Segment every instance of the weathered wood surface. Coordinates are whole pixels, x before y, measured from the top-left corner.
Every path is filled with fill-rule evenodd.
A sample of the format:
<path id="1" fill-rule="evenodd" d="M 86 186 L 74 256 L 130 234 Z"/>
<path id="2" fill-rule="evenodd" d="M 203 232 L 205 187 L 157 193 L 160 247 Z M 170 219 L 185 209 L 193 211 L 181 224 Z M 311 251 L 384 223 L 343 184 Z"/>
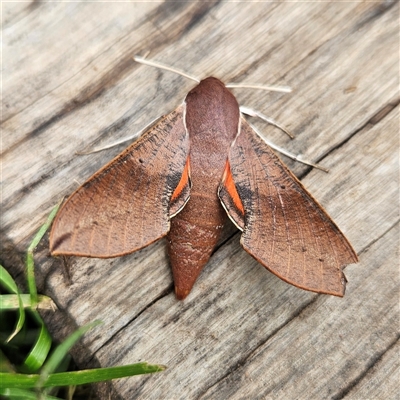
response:
<path id="1" fill-rule="evenodd" d="M 349 281 L 344 299 L 304 292 L 283 282 L 265 270 L 240 248 L 238 233 L 231 235 L 217 250 L 188 298 L 181 303 L 175 299 L 163 240 L 135 254 L 112 260 L 72 259 L 70 285 L 59 260 L 49 257 L 46 241 L 37 251 L 39 290 L 51 296 L 60 308 L 55 315 L 45 315 L 52 331 L 60 339 L 77 326 L 100 318 L 105 325 L 87 334 L 82 345 L 73 352 L 80 366 L 126 364 L 144 360 L 168 365 L 168 370 L 161 374 L 120 380 L 101 390 L 100 398 L 149 399 L 343 399 L 398 399 L 399 361 L 398 183 L 399 114 L 399 6 L 397 2 L 255 3 L 212 2 L 68 3 L 2 3 L 3 66 L 2 75 L 2 263 L 23 282 L 21 253 L 52 207 L 122 149 L 78 157 L 74 152 L 130 135 L 156 117 L 177 107 L 193 84 L 179 76 L 134 63 L 132 56 L 150 51 L 150 57 L 202 77 L 214 75 L 229 83 L 245 81 L 290 85 L 296 90 L 290 95 L 239 89 L 234 91 L 240 103 L 257 109 L 283 123 L 297 135 L 291 142 L 273 128 L 257 124 L 269 139 L 330 168 L 329 175 L 288 162 L 314 196 L 322 203 L 354 245 L 361 262 L 344 270 Z"/>

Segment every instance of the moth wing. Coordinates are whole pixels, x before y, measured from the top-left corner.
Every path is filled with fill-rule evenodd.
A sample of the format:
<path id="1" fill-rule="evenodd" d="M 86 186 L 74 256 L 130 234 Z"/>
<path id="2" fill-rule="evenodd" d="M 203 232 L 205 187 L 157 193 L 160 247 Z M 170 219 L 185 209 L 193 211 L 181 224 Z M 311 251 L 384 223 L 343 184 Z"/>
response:
<path id="1" fill-rule="evenodd" d="M 241 243 L 244 249 L 266 268 L 285 281 L 306 290 L 340 296 L 344 295 L 346 279 L 342 271 L 344 265 L 357 262 L 357 255 L 345 237 L 324 210 L 280 160 L 264 141 L 259 137 L 245 120 L 241 117 L 241 131 L 230 151 L 229 164 L 233 182 L 242 204 L 243 214 L 234 198 L 234 191 L 227 189 L 225 182 L 229 181 L 229 172 L 226 172 L 220 190 L 221 201 L 230 216 L 243 231 L 241 238 Z"/>
<path id="2" fill-rule="evenodd" d="M 189 140 L 184 124 L 184 104 L 163 118 L 146 132 L 143 136 L 95 174 L 72 194 L 60 210 L 54 222 L 50 236 L 50 250 L 53 255 L 72 255 L 104 258 L 121 256 L 142 248 L 166 235 L 170 227 L 170 204 L 174 194 L 173 208 L 175 213 L 184 205 L 189 195 L 188 183 L 180 184 L 189 152 Z M 181 190 L 174 192 L 179 185 Z"/>

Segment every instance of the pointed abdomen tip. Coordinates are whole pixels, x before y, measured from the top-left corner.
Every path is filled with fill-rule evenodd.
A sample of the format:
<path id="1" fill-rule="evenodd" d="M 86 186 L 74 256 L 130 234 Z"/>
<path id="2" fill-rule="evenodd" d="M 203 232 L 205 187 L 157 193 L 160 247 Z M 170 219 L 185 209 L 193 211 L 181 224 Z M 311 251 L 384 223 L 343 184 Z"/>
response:
<path id="1" fill-rule="evenodd" d="M 186 290 L 176 287 L 175 288 L 175 295 L 178 300 L 184 300 L 190 292 L 190 290 Z"/>

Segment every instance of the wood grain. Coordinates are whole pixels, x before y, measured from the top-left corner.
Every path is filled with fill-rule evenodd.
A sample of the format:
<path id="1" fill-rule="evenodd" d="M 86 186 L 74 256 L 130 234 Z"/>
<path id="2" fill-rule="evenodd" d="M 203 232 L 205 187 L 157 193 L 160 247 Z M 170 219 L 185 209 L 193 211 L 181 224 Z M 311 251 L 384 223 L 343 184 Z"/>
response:
<path id="1" fill-rule="evenodd" d="M 165 364 L 169 367 L 163 374 L 119 380 L 106 387 L 98 386 L 98 398 L 149 399 L 250 398 L 283 399 L 396 399 L 399 376 L 398 347 L 398 237 L 399 59 L 398 2 L 252 3 L 208 2 L 168 2 L 160 3 L 2 3 L 3 52 L 1 262 L 20 282 L 24 282 L 22 252 L 54 204 L 63 196 L 70 194 L 85 180 L 124 148 L 78 157 L 75 152 L 130 135 L 160 115 L 174 110 L 194 84 L 184 78 L 134 63 L 132 56 L 150 51 L 150 57 L 200 77 L 213 75 L 227 82 L 253 82 L 291 85 L 295 92 L 286 94 L 234 89 L 240 104 L 255 108 L 282 123 L 296 135 L 296 140 L 285 139 L 277 129 L 252 120 L 266 137 L 289 150 L 319 162 L 330 169 L 329 175 L 288 161 L 288 165 L 333 218 L 359 253 L 360 263 L 346 268 L 347 290 L 343 299 L 309 293 L 295 288 L 274 277 L 241 249 L 238 236 L 229 231 L 189 297 L 183 302 L 176 301 L 163 239 L 136 254 L 112 260 L 73 259 L 69 286 L 59 260 L 49 257 L 47 243 L 40 245 L 36 255 L 39 292 L 52 296 L 60 311 L 44 315 L 54 335 L 61 339 L 79 325 L 98 319 L 105 321 L 103 327 L 88 333 L 73 355 L 80 366 L 129 364 L 141 360 Z"/>

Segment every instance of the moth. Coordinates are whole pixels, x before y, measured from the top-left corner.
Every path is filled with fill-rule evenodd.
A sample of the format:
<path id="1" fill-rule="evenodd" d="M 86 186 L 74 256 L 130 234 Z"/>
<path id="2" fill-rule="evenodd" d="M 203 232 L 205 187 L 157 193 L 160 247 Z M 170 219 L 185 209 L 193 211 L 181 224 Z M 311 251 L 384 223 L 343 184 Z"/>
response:
<path id="1" fill-rule="evenodd" d="M 346 265 L 357 262 L 357 255 L 348 241 L 325 211 L 246 121 L 240 111 L 236 98 L 218 78 L 210 77 L 203 80 L 187 94 L 184 102 L 168 115 L 164 116 L 140 138 L 90 178 L 70 196 L 56 216 L 50 236 L 50 248 L 52 255 L 70 255 L 103 258 L 117 257 L 137 251 L 166 236 L 177 299 L 184 299 L 190 292 L 202 269 L 208 261 L 217 243 L 228 216 L 242 232 L 240 242 L 244 249 L 267 269 L 285 281 L 302 289 L 339 296 L 344 296 L 346 279 L 341 269 Z"/>

